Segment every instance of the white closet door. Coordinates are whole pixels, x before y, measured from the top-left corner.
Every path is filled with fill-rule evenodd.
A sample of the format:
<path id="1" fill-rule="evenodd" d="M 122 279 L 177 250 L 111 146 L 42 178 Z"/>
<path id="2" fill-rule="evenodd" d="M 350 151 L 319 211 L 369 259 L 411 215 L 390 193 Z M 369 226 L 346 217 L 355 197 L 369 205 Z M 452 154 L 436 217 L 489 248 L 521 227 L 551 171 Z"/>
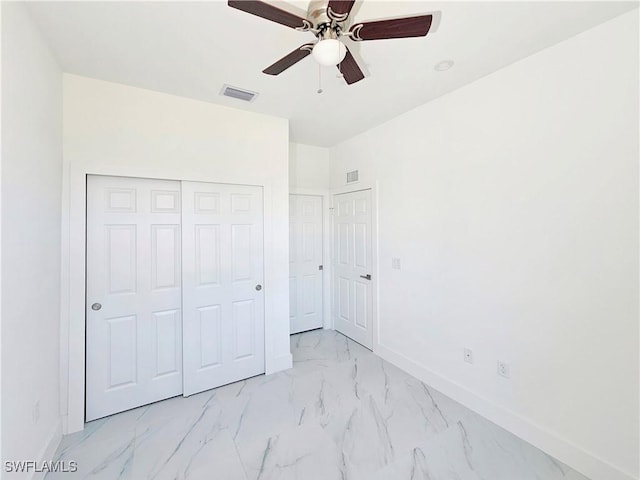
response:
<path id="1" fill-rule="evenodd" d="M 323 327 L 322 283 L 323 279 L 323 262 L 322 241 L 323 237 L 322 212 L 322 197 L 306 195 L 290 195 L 290 242 L 289 246 L 290 256 L 290 334 Z"/>
<path id="2" fill-rule="evenodd" d="M 180 244 L 180 182 L 113 177 L 88 176 L 87 184 L 86 387 L 86 417 L 87 421 L 181 394 L 182 390 L 181 286 Z"/>
<path id="3" fill-rule="evenodd" d="M 185 396 L 264 373 L 264 312 L 263 267 L 263 199 L 261 187 L 182 182 L 183 213 L 183 280 L 184 392 Z"/>
<path id="4" fill-rule="evenodd" d="M 371 350 L 373 342 L 372 309 L 373 305 L 372 294 L 372 232 L 371 189 L 334 196 L 334 237 L 335 243 L 334 284 L 335 326 L 337 330 Z"/>

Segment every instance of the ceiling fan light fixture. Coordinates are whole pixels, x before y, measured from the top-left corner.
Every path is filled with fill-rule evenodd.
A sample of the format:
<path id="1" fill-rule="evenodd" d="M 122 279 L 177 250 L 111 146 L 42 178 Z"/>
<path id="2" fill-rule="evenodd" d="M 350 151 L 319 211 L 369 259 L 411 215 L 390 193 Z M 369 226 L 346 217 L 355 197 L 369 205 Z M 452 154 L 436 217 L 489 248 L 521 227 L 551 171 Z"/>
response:
<path id="1" fill-rule="evenodd" d="M 345 58 L 347 51 L 345 45 L 337 39 L 330 38 L 328 39 L 324 39 L 318 42 L 314 47 L 312 51 L 313 58 L 321 65 L 326 66 L 334 66 L 340 63 Z"/>

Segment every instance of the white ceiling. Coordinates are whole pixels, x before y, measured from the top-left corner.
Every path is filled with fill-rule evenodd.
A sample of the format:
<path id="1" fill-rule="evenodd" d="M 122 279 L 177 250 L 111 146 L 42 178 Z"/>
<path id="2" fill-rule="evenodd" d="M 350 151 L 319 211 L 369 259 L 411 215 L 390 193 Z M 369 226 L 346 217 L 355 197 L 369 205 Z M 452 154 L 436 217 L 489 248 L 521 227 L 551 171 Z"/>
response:
<path id="1" fill-rule="evenodd" d="M 312 33 L 302 33 L 228 7 L 226 1 L 198 2 L 31 2 L 29 8 L 56 55 L 64 71 L 290 119 L 291 141 L 322 146 L 331 146 L 424 103 L 638 6 L 636 2 L 447 2 L 357 0 L 352 14 L 358 21 L 434 12 L 442 17 L 427 37 L 348 43 L 366 76 L 362 82 L 349 86 L 336 76 L 336 68 L 322 68 L 322 94 L 317 94 L 319 67 L 310 56 L 277 77 L 261 74 L 264 68 L 302 44 L 314 40 Z M 261 93 L 253 104 L 218 96 L 224 83 Z M 303 17 L 308 2 L 271 2 Z M 454 67 L 444 72 L 434 72 L 434 64 L 449 59 L 455 61 Z"/>

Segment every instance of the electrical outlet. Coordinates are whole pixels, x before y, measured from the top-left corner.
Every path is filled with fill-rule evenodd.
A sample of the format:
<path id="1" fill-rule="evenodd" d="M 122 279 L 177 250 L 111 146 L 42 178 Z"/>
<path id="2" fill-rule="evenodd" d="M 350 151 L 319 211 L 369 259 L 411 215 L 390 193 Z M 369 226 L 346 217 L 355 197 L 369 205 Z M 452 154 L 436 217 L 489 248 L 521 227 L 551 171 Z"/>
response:
<path id="1" fill-rule="evenodd" d="M 473 353 L 471 349 L 465 348 L 464 351 L 464 360 L 466 363 L 473 364 L 474 362 L 473 357 Z"/>
<path id="2" fill-rule="evenodd" d="M 498 360 L 497 365 L 497 371 L 498 375 L 503 377 L 506 378 L 510 378 L 510 367 L 508 362 Z"/>
<path id="3" fill-rule="evenodd" d="M 38 400 L 34 403 L 32 412 L 33 418 L 33 422 L 34 424 L 38 423 L 40 416 L 40 401 Z"/>
<path id="4" fill-rule="evenodd" d="M 400 259 L 398 258 L 392 258 L 392 269 L 396 269 L 400 270 L 401 266 L 400 265 Z"/>

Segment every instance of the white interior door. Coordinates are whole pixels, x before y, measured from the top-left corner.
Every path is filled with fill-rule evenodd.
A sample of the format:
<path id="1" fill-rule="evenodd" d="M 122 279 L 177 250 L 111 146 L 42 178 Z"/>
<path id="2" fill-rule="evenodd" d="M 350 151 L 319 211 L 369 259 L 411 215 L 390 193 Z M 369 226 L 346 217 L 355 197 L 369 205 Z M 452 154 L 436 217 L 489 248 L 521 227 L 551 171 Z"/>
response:
<path id="1" fill-rule="evenodd" d="M 323 255 L 322 248 L 323 244 L 322 197 L 306 195 L 290 195 L 290 242 L 289 246 L 290 258 L 290 334 L 323 327 L 323 307 L 322 302 L 323 284 Z"/>
<path id="2" fill-rule="evenodd" d="M 372 294 L 373 290 L 372 267 L 372 233 L 371 190 L 364 190 L 334 196 L 334 237 L 335 243 L 334 256 L 334 285 L 335 329 L 372 350 L 373 340 L 372 311 L 373 305 Z"/>
<path id="3" fill-rule="evenodd" d="M 87 176 L 86 371 L 86 421 L 91 420 L 177 395 L 182 394 L 181 281 L 180 250 L 180 182 L 97 176 Z"/>
<path id="4" fill-rule="evenodd" d="M 183 371 L 185 396 L 260 374 L 264 372 L 264 312 L 263 267 L 263 193 L 260 187 L 188 182 L 182 182 L 183 214 L 182 218 L 183 266 Z"/>

